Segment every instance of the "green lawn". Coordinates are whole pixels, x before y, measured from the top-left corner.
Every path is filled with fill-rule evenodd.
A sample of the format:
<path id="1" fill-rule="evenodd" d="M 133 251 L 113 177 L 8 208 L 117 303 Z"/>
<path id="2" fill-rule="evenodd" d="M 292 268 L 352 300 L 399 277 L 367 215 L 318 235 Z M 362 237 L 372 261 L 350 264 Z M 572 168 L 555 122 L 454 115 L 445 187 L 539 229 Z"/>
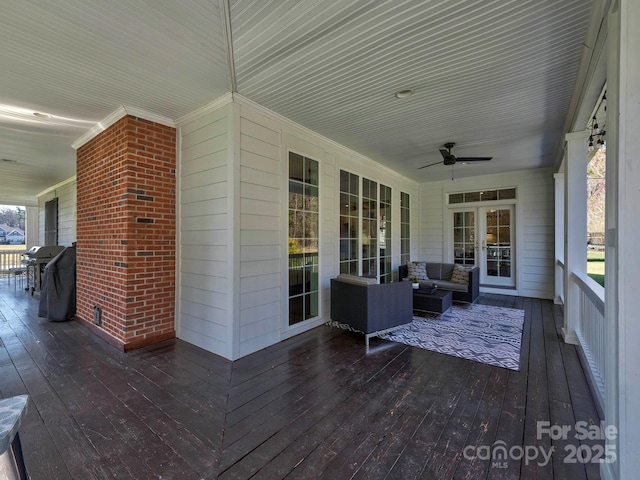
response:
<path id="1" fill-rule="evenodd" d="M 593 279 L 597 282 L 604 287 L 604 283 L 605 263 L 605 255 L 603 251 L 587 250 L 587 274 Z"/>

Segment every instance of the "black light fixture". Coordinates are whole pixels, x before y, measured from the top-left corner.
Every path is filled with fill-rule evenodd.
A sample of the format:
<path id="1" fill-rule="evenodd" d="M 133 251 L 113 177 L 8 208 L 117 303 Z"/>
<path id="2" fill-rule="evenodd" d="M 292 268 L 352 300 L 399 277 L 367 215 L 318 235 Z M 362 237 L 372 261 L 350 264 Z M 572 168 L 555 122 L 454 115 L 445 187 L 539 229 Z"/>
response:
<path id="1" fill-rule="evenodd" d="M 598 124 L 597 115 L 602 106 L 604 112 L 606 112 L 606 90 L 595 110 L 590 123 L 590 134 L 588 138 L 588 151 L 591 152 L 596 148 L 600 150 L 604 150 L 606 145 L 606 131 Z"/>
<path id="2" fill-rule="evenodd" d="M 599 150 L 604 150 L 606 146 L 605 139 L 606 132 L 605 130 L 601 130 L 599 138 L 597 142 Z"/>

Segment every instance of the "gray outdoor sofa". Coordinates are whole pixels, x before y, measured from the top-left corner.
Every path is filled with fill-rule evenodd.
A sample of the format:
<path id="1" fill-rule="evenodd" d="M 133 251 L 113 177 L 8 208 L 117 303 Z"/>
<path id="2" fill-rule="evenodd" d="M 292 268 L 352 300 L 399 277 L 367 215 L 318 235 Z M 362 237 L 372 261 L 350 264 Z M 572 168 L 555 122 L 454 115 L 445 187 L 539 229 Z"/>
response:
<path id="1" fill-rule="evenodd" d="M 468 267 L 468 284 L 458 283 L 452 280 L 454 269 L 456 264 L 452 263 L 424 262 L 411 262 L 414 263 L 425 263 L 428 279 L 419 281 L 421 288 L 433 286 L 437 286 L 438 289 L 451 291 L 453 301 L 471 303 L 475 302 L 479 295 L 479 268 L 475 266 Z M 408 274 L 408 268 L 406 264 L 399 267 L 399 278 L 403 280 L 407 278 Z"/>
<path id="2" fill-rule="evenodd" d="M 407 282 L 398 282 L 383 284 L 377 284 L 375 279 L 342 274 L 331 280 L 331 320 L 348 325 L 353 329 L 365 334 L 365 341 L 368 348 L 370 337 L 377 336 L 412 321 L 412 285 Z"/>

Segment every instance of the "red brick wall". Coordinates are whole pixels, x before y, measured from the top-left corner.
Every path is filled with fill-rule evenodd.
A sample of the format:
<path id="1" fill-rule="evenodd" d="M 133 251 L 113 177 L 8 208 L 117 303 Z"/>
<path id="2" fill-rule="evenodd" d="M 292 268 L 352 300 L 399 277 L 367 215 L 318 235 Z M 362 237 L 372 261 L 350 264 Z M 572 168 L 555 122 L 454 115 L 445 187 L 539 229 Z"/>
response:
<path id="1" fill-rule="evenodd" d="M 174 337 L 176 229 L 176 129 L 127 115 L 77 150 L 77 318 L 93 325 L 94 305 L 102 308 L 101 334 L 126 350 Z"/>

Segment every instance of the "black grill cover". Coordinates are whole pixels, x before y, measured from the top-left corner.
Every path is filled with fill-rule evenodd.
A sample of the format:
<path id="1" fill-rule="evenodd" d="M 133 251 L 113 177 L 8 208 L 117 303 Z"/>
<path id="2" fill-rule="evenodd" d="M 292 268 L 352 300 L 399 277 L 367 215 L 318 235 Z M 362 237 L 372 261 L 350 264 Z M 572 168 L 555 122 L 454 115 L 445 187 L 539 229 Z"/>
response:
<path id="1" fill-rule="evenodd" d="M 41 286 L 38 316 L 47 318 L 50 321 L 64 321 L 74 317 L 76 310 L 76 255 L 75 246 L 66 248 L 46 265 L 41 280 Z"/>

